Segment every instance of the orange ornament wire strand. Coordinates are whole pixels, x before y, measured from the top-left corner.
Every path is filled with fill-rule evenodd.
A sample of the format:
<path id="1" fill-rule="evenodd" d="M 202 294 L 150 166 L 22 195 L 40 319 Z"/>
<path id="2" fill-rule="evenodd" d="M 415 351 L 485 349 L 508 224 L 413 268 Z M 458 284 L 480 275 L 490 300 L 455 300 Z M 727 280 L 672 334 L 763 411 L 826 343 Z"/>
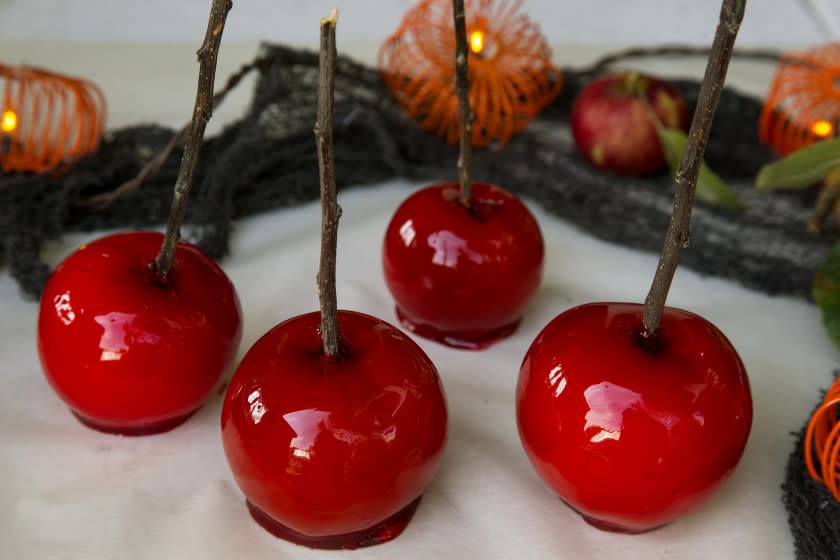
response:
<path id="1" fill-rule="evenodd" d="M 759 122 L 759 133 L 762 141 L 774 147 L 782 156 L 823 139 L 840 135 L 840 42 L 818 47 L 804 53 L 789 53 L 783 56 L 763 106 Z"/>
<path id="2" fill-rule="evenodd" d="M 106 104 L 104 96 L 99 87 L 87 80 L 68 76 L 37 68 L 23 66 L 17 67 L 0 64 L 0 113 L 8 126 L 0 122 L 0 166 L 4 172 L 43 172 L 73 161 L 98 149 L 105 123 Z"/>
<path id="3" fill-rule="evenodd" d="M 806 465 L 812 478 L 825 484 L 836 500 L 840 501 L 840 422 L 838 422 L 838 411 L 840 407 L 840 377 L 826 393 L 822 403 L 813 414 L 808 423 L 804 444 L 804 452 Z"/>
<path id="4" fill-rule="evenodd" d="M 470 101 L 474 115 L 472 146 L 502 147 L 512 135 L 521 130 L 548 104 L 559 94 L 562 86 L 562 74 L 551 62 L 550 49 L 538 26 L 519 11 L 522 1 L 465 0 L 466 24 L 470 47 L 468 62 L 470 89 Z M 455 88 L 455 42 L 451 0 L 424 0 L 407 12 L 398 29 L 385 40 L 379 52 L 378 63 L 380 74 L 395 98 L 407 111 L 410 118 L 418 119 L 422 127 L 442 137 L 449 143 L 456 144 L 459 138 L 458 103 Z"/>

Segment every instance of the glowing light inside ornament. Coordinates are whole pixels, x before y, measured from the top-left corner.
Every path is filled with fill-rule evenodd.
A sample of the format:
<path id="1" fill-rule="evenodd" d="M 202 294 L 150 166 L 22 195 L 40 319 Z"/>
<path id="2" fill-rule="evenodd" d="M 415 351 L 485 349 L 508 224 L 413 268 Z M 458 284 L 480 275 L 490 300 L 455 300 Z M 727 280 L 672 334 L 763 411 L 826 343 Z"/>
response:
<path id="1" fill-rule="evenodd" d="M 480 54 L 484 50 L 485 44 L 485 33 L 480 30 L 476 30 L 471 32 L 469 38 L 469 42 L 470 48 L 473 53 Z"/>
<path id="2" fill-rule="evenodd" d="M 9 133 L 13 131 L 17 128 L 17 116 L 15 112 L 10 110 L 5 110 L 0 117 L 0 129 L 3 132 Z"/>
<path id="3" fill-rule="evenodd" d="M 832 123 L 826 120 L 819 120 L 814 122 L 811 126 L 811 130 L 814 135 L 821 137 L 826 137 L 830 136 L 833 132 L 833 127 Z"/>

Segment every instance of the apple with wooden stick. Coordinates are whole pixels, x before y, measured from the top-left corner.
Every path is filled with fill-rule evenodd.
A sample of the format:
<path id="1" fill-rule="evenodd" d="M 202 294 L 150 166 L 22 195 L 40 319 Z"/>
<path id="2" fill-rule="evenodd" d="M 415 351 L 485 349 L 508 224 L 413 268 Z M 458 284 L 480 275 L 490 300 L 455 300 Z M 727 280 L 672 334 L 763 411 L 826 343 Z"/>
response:
<path id="1" fill-rule="evenodd" d="M 402 532 L 413 515 L 422 493 L 439 468 L 447 435 L 447 411 L 443 388 L 435 367 L 418 345 L 394 326 L 367 314 L 337 309 L 335 277 L 338 220 L 341 212 L 336 200 L 332 138 L 336 11 L 321 21 L 321 52 L 317 124 L 315 128 L 320 170 L 322 217 L 321 259 L 318 282 L 321 310 L 283 321 L 258 340 L 246 354 L 228 388 L 221 416 L 222 438 L 227 459 L 253 518 L 269 532 L 284 539 L 316 549 L 352 549 L 390 541 Z"/>
<path id="2" fill-rule="evenodd" d="M 198 54 L 200 65 L 195 109 L 175 189 L 173 204 L 165 236 L 155 232 L 129 232 L 110 235 L 86 244 L 66 258 L 53 272 L 42 293 L 38 325 L 38 349 L 44 372 L 52 387 L 84 424 L 102 431 L 126 435 L 150 434 L 170 430 L 185 420 L 214 392 L 236 355 L 241 336 L 241 309 L 234 287 L 220 267 L 197 247 L 179 240 L 186 204 L 206 125 L 211 113 L 216 62 L 224 24 L 232 3 L 227 0 L 214 0 L 203 45 Z"/>
<path id="3" fill-rule="evenodd" d="M 539 476 L 590 524 L 602 529 L 632 533 L 654 529 L 695 508 L 710 496 L 734 470 L 746 445 L 752 422 L 752 401 L 746 370 L 731 342 L 710 322 L 690 312 L 664 306 L 682 247 L 688 243 L 690 216 L 698 173 L 738 29 L 744 13 L 745 0 L 725 0 L 689 136 L 689 142 L 678 171 L 674 209 L 663 252 L 652 286 L 644 305 L 632 303 L 594 303 L 567 310 L 548 324 L 533 342 L 522 363 L 516 394 L 518 428 L 523 446 Z"/>
<path id="4" fill-rule="evenodd" d="M 463 0 L 455 0 L 453 10 L 456 38 L 456 85 L 459 101 L 460 132 L 459 183 L 443 183 L 421 189 L 403 202 L 392 217 L 385 234 L 383 246 L 383 266 L 386 283 L 396 302 L 396 311 L 402 325 L 414 333 L 450 346 L 466 349 L 481 349 L 511 334 L 520 323 L 525 307 L 534 295 L 542 280 L 544 245 L 539 226 L 531 213 L 519 199 L 499 186 L 472 182 L 470 178 L 471 150 L 471 114 L 468 77 L 468 53 Z"/>

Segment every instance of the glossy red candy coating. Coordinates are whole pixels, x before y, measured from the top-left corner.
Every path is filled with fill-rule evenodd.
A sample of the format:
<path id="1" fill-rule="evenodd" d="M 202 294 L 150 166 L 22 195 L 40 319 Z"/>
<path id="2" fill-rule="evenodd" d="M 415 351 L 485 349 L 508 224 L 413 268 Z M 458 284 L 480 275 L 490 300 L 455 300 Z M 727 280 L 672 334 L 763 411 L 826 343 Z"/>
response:
<path id="1" fill-rule="evenodd" d="M 153 433 L 173 428 L 200 407 L 217 386 L 236 355 L 241 335 L 241 308 L 232 283 L 214 261 L 193 245 L 180 242 L 167 286 L 159 284 L 147 266 L 159 251 L 163 236 L 155 231 L 112 234 L 80 247 L 55 269 L 42 292 L 38 328 L 38 348 L 43 369 L 51 386 L 85 424 L 103 431 L 132 435 Z"/>
<path id="2" fill-rule="evenodd" d="M 746 445 L 752 419 L 752 402 L 746 371 L 733 346 L 717 328 L 701 317 L 681 310 L 666 307 L 654 352 L 643 349 L 640 342 L 643 306 L 624 303 L 596 303 L 569 309 L 550 322 L 534 341 L 522 364 L 516 395 L 518 428 L 525 451 L 541 478 L 588 521 L 602 529 L 639 533 L 666 524 L 700 504 L 713 493 L 734 469 Z"/>
<path id="3" fill-rule="evenodd" d="M 315 548 L 355 548 L 395 538 L 406 524 L 414 503 L 435 474 L 441 461 L 447 433 L 447 412 L 443 389 L 435 367 L 418 345 L 396 328 L 376 318 L 352 311 L 339 311 L 339 336 L 344 353 L 337 359 L 323 355 L 319 312 L 298 316 L 279 324 L 257 341 L 239 365 L 226 394 L 221 421 L 223 445 L 235 479 L 247 499 L 254 518 L 275 535 Z"/>
<path id="4" fill-rule="evenodd" d="M 468 210 L 459 203 L 459 185 L 449 183 L 427 187 L 414 193 L 398 208 L 386 231 L 383 250 L 383 265 L 386 282 L 396 302 L 399 317 L 404 325 L 418 334 L 457 347 L 479 349 L 512 332 L 520 321 L 524 308 L 536 291 L 542 278 L 544 249 L 541 232 L 533 216 L 520 200 L 500 187 L 478 183 L 473 184 L 473 206 Z"/>

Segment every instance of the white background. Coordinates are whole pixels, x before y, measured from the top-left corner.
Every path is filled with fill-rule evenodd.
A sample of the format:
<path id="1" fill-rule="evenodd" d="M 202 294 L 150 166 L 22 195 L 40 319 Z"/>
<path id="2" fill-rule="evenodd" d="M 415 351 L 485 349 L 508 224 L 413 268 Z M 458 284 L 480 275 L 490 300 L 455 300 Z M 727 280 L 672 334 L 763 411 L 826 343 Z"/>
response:
<path id="1" fill-rule="evenodd" d="M 682 269 L 675 279 L 668 303 L 697 312 L 719 326 L 732 340 L 750 373 L 755 409 L 753 432 L 738 470 L 709 502 L 671 525 L 635 538 L 592 530 L 541 484 L 522 451 L 514 421 L 513 392 L 520 360 L 537 333 L 554 315 L 574 305 L 597 300 L 641 301 L 656 267 L 656 256 L 602 243 L 532 206 L 547 241 L 546 275 L 518 333 L 483 353 L 460 352 L 418 339 L 440 370 L 450 403 L 450 438 L 442 467 L 406 533 L 392 543 L 357 553 L 309 551 L 275 539 L 251 522 L 220 447 L 218 420 L 220 397 L 215 395 L 187 424 L 168 434 L 142 439 L 116 438 L 88 430 L 75 422 L 41 375 L 35 348 L 36 303 L 24 300 L 5 269 L 0 275 L 0 451 L 0 557 L 18 560 L 178 559 L 227 560 L 243 556 L 253 560 L 518 559 L 782 560 L 792 558 L 793 548 L 779 489 L 795 431 L 802 426 L 839 361 L 838 351 L 822 330 L 818 308 L 803 300 L 763 295 Z M 151 122 L 179 125 L 189 119 L 195 89 L 195 51 L 205 30 L 208 0 L 0 0 L 0 62 L 32 62 L 95 79 L 107 93 L 110 126 Z M 314 285 L 320 210 L 310 204 L 237 221 L 231 256 L 221 262 L 239 291 L 246 323 L 240 355 L 274 323 L 318 307 Z M 720 3 L 716 0 L 526 0 L 524 9 L 540 21 L 552 44 L 649 44 L 678 41 L 709 44 Z M 227 76 L 254 52 L 248 44 L 261 40 L 314 44 L 318 20 L 335 2 L 342 10 L 341 41 L 376 45 L 395 28 L 412 0 L 235 0 L 221 53 L 219 76 Z M 344 191 L 338 267 L 340 306 L 394 320 L 392 303 L 379 270 L 379 242 L 390 215 L 415 186 L 396 180 L 387 185 Z M 739 44 L 808 45 L 828 41 L 798 0 L 750 0 Z M 729 82 L 758 93 L 766 87 L 773 68 L 734 62 Z M 249 96 L 244 86 L 227 100 L 210 125 L 241 115 Z M 51 243 L 44 256 L 53 264 L 96 233 Z M 702 60 L 661 62 L 663 72 L 700 76 Z M 585 63 L 584 48 L 555 48 L 558 63 Z M 830 0 L 837 18 L 840 1 Z M 107 49 L 90 41 L 107 41 Z"/>
<path id="2" fill-rule="evenodd" d="M 0 0 L 0 40 L 145 41 L 175 41 L 192 40 L 203 33 L 209 0 Z M 719 0 L 525 0 L 523 9 L 540 23 L 552 44 L 575 43 L 595 44 L 684 42 L 710 43 L 720 5 Z M 227 40 L 248 42 L 266 40 L 294 43 L 315 42 L 318 20 L 336 5 L 342 13 L 342 24 L 339 28 L 342 40 L 380 42 L 397 27 L 402 15 L 416 0 L 234 0 L 234 5 L 225 33 Z M 790 45 L 808 45 L 840 38 L 840 3 L 835 0 L 750 0 L 739 40 L 739 44 Z"/>

